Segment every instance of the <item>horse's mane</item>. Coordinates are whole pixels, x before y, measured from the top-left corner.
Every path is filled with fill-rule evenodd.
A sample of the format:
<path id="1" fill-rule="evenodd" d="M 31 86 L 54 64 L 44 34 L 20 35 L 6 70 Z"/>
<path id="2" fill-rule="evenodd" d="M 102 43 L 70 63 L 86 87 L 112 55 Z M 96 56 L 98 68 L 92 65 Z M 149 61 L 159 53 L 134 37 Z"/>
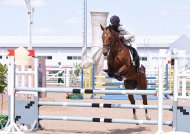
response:
<path id="1" fill-rule="evenodd" d="M 119 32 L 115 31 L 112 25 L 108 25 L 106 28 L 106 30 L 109 29 L 109 30 L 114 37 L 118 39 L 119 39 Z"/>

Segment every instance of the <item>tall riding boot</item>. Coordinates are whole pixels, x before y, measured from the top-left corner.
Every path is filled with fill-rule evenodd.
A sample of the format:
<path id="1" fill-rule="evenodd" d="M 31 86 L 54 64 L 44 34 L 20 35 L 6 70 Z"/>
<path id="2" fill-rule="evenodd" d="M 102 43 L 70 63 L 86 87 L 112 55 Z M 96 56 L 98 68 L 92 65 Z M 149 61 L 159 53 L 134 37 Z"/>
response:
<path id="1" fill-rule="evenodd" d="M 131 48 L 133 52 L 132 55 L 133 53 L 133 57 L 135 64 L 136 72 L 139 73 L 140 71 L 140 59 L 136 49 L 132 47 Z"/>
<path id="2" fill-rule="evenodd" d="M 135 62 L 136 72 L 139 73 L 140 73 L 140 65 L 139 56 L 135 57 Z"/>

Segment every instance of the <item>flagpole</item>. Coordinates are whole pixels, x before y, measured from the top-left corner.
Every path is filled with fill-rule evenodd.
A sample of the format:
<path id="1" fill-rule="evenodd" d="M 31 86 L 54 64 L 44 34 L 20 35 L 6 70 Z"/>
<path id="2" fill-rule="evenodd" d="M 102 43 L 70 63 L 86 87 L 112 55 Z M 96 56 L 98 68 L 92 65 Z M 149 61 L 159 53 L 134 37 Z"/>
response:
<path id="1" fill-rule="evenodd" d="M 84 15 L 83 28 L 83 40 L 82 53 L 81 57 L 82 61 L 82 71 L 81 74 L 82 72 L 81 81 L 81 88 L 84 88 L 84 77 L 83 79 L 84 76 L 83 75 L 84 63 L 87 57 L 87 0 L 84 0 L 84 11 L 83 9 L 84 14 L 82 15 Z"/>
<path id="2" fill-rule="evenodd" d="M 87 56 L 87 0 L 84 0 L 84 14 L 83 29 L 83 49 L 82 60 L 85 61 Z"/>
<path id="3" fill-rule="evenodd" d="M 28 12 L 27 11 L 28 15 L 28 50 L 31 50 L 32 48 L 31 43 L 32 45 L 32 25 L 33 23 L 32 18 L 34 10 L 34 9 L 31 4 L 31 0 L 25 0 Z"/>

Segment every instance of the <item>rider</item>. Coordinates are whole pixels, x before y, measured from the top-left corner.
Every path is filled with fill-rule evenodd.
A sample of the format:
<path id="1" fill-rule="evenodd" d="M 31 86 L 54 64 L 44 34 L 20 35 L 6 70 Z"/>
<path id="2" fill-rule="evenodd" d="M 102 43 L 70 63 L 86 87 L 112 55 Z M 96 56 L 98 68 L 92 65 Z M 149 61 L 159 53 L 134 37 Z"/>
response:
<path id="1" fill-rule="evenodd" d="M 115 15 L 111 17 L 110 20 L 111 25 L 116 32 L 120 33 L 119 38 L 123 40 L 122 41 L 126 44 L 124 45 L 128 46 L 131 52 L 133 57 L 133 61 L 135 62 L 135 65 L 137 73 L 139 73 L 140 69 L 139 68 L 140 65 L 139 56 L 136 49 L 137 49 L 137 47 L 135 41 L 134 43 L 135 39 L 134 35 L 127 31 L 125 27 L 124 26 L 120 24 L 120 18 L 117 16 Z M 103 70 L 106 72 L 108 72 L 108 70 Z"/>

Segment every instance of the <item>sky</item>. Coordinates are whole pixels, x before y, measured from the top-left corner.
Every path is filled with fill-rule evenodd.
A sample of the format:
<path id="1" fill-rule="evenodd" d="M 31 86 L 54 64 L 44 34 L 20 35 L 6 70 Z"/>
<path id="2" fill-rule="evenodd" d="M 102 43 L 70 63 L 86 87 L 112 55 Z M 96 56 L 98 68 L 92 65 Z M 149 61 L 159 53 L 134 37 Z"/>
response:
<path id="1" fill-rule="evenodd" d="M 136 35 L 142 36 L 153 35 L 180 35 L 185 34 L 190 36 L 190 0 L 87 0 L 87 14 L 88 20 L 87 25 L 88 31 L 88 35 L 91 35 L 91 18 L 90 13 L 91 11 L 102 12 L 109 12 L 108 21 L 109 25 L 109 18 L 113 15 L 117 15 L 121 18 L 121 23 L 126 26 L 129 31 Z M 82 36 L 83 30 L 83 4 L 84 0 L 31 0 L 33 3 L 34 10 L 32 30 L 32 35 L 63 36 Z M 27 27 L 28 22 L 27 17 L 27 9 L 26 5 L 25 0 L 0 0 L 0 36 L 22 36 L 27 35 L 28 28 Z"/>

